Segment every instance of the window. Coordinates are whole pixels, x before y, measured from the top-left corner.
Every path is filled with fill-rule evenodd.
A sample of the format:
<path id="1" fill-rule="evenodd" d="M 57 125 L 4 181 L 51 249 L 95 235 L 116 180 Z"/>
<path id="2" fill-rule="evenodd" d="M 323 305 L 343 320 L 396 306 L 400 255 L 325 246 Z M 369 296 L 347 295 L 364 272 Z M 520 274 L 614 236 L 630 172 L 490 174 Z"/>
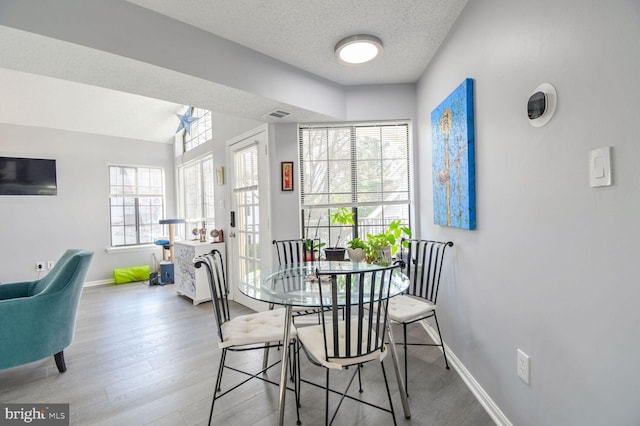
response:
<path id="1" fill-rule="evenodd" d="M 159 168 L 124 166 L 109 166 L 110 180 L 110 215 L 111 247 L 117 247 L 153 243 L 157 237 L 162 235 L 163 229 L 158 220 L 163 219 L 164 209 L 164 179 L 163 170 Z"/>
<path id="2" fill-rule="evenodd" d="M 202 228 L 202 223 L 205 222 L 205 228 L 210 231 L 215 228 L 215 209 L 214 186 L 214 168 L 212 155 L 198 159 L 184 165 L 179 168 L 179 183 L 181 203 L 180 204 L 180 216 L 185 218 L 187 232 L 191 233 L 193 229 L 198 229 Z M 193 239 L 198 235 L 194 235 Z"/>
<path id="3" fill-rule="evenodd" d="M 394 123 L 337 125 L 329 127 L 323 126 L 299 127 L 301 199 L 304 238 L 320 238 L 329 245 L 338 245 L 337 238 L 340 233 L 340 245 L 344 246 L 346 242 L 357 236 L 364 239 L 368 233 L 376 234 L 385 229 L 391 221 L 399 219 L 403 225 L 409 226 L 411 177 L 411 154 L 408 122 Z M 356 226 L 342 229 L 330 223 L 328 214 L 343 206 L 353 208 Z"/>
<path id="4" fill-rule="evenodd" d="M 212 120 L 211 111 L 194 107 L 186 107 L 192 109 L 192 116 L 198 118 L 191 126 L 190 134 L 183 130 L 184 144 L 184 153 L 212 139 Z"/>

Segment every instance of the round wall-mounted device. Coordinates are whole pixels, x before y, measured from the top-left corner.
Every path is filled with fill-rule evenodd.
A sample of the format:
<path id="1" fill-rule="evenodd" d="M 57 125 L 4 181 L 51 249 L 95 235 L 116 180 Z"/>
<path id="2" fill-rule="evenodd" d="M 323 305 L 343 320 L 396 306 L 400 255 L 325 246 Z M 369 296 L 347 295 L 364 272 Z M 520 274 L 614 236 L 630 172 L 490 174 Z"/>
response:
<path id="1" fill-rule="evenodd" d="M 543 83 L 535 89 L 528 99 L 527 106 L 529 123 L 530 122 L 533 127 L 541 127 L 547 124 L 550 120 L 555 112 L 557 101 L 557 93 L 555 89 L 551 84 Z"/>

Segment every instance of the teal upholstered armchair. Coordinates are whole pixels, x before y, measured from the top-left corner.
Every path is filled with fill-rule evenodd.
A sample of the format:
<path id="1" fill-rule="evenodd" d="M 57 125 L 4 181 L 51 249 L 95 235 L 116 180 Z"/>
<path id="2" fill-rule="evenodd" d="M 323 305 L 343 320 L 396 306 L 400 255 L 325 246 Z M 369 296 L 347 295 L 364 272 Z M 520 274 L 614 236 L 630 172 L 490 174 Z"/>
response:
<path id="1" fill-rule="evenodd" d="M 46 276 L 38 280 L 27 282 L 0 284 L 0 370 L 36 361 L 53 355 L 59 372 L 66 371 L 63 350 L 72 342 L 77 311 L 84 282 L 93 253 L 89 251 L 79 250 L 67 250 L 54 267 Z"/>

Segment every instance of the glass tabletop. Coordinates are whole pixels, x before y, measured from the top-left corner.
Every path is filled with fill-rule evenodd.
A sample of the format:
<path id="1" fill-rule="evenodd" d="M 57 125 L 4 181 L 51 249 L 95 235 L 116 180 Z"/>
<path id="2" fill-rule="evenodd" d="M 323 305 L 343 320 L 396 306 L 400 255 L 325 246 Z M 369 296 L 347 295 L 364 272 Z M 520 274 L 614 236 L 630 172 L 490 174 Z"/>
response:
<path id="1" fill-rule="evenodd" d="M 280 305 L 287 305 L 303 307 L 319 307 L 330 304 L 332 280 L 330 275 L 318 281 L 316 274 L 316 269 L 322 273 L 335 273 L 377 271 L 386 267 L 363 263 L 319 261 L 292 264 L 263 269 L 248 274 L 238 286 L 239 290 L 248 297 L 265 302 Z M 350 301 L 346 301 L 346 283 L 344 275 L 338 275 L 336 280 L 338 303 L 341 306 L 358 303 L 359 293 L 352 288 L 350 295 Z M 401 293 L 409 287 L 409 279 L 398 269 L 393 269 L 392 274 L 389 298 Z M 320 285 L 322 287 L 323 301 L 320 300 Z M 364 302 L 368 301 L 368 290 L 364 296 Z"/>

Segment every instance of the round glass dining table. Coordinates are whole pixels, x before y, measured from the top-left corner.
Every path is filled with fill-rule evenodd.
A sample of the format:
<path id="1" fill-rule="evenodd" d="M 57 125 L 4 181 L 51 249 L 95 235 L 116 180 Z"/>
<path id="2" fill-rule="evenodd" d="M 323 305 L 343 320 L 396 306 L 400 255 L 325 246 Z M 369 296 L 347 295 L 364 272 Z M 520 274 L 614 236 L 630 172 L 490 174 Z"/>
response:
<path id="1" fill-rule="evenodd" d="M 239 291 L 250 298 L 271 304 L 283 306 L 286 310 L 283 342 L 289 342 L 293 307 L 319 308 L 323 306 L 331 305 L 331 288 L 334 281 L 337 288 L 337 305 L 358 304 L 359 294 L 355 291 L 346 292 L 345 284 L 340 279 L 345 277 L 337 274 L 337 278 L 319 281 L 315 272 L 330 273 L 362 272 L 382 270 L 387 267 L 372 264 L 332 261 L 317 261 L 315 262 L 296 263 L 257 270 L 245 275 L 243 280 L 238 284 Z M 398 364 L 396 351 L 391 327 L 387 324 L 387 334 L 395 372 L 406 418 L 411 416 L 404 385 Z M 279 425 L 284 425 L 284 414 L 286 387 L 288 368 L 283 367 L 288 365 L 289 350 L 282 351 L 279 403 Z M 399 295 L 409 287 L 409 278 L 398 269 L 393 269 L 388 297 Z M 365 303 L 369 301 L 369 294 L 380 294 L 376 291 L 363 295 Z M 322 286 L 322 293 L 324 300 L 320 300 L 320 286 Z M 350 300 L 346 300 L 346 293 L 350 293 Z M 326 277 L 331 278 L 331 274 Z"/>
<path id="2" fill-rule="evenodd" d="M 319 283 L 316 274 L 316 270 L 324 273 L 352 273 L 382 270 L 387 267 L 370 264 L 332 261 L 317 261 L 276 266 L 269 269 L 262 269 L 246 275 L 244 280 L 239 285 L 239 290 L 248 297 L 272 304 L 286 306 L 316 308 L 331 305 L 331 283 L 330 276 L 325 276 Z M 388 297 L 396 296 L 406 290 L 409 285 L 409 279 L 397 269 L 392 272 L 391 284 Z M 338 276 L 337 287 L 338 305 L 357 304 L 360 296 L 356 291 L 349 292 L 350 300 L 346 300 L 346 290 L 343 283 L 339 280 L 345 276 Z M 319 286 L 322 286 L 325 299 L 321 303 Z M 369 292 L 364 297 L 364 302 L 368 302 Z M 374 294 L 378 294 L 377 290 Z"/>

